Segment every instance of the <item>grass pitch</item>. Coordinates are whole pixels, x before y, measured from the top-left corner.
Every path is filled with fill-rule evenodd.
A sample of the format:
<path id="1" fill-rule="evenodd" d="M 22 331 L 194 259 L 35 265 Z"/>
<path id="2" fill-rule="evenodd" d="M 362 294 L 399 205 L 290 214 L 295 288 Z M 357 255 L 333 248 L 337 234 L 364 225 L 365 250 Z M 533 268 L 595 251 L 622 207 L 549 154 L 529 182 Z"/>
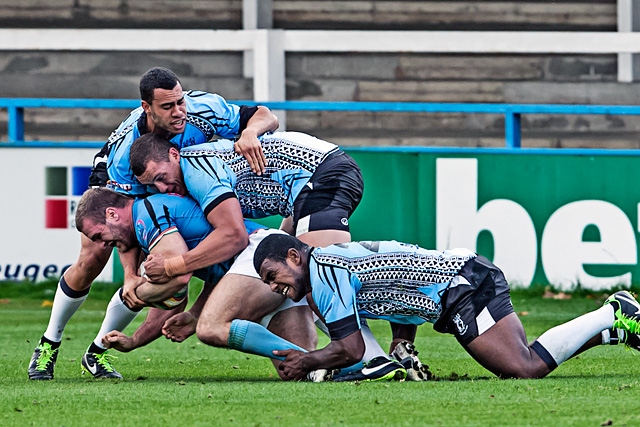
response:
<path id="1" fill-rule="evenodd" d="M 424 383 L 285 383 L 279 380 L 269 360 L 228 350 L 208 347 L 193 337 L 178 345 L 162 338 L 132 353 L 118 354 L 115 365 L 125 380 L 97 380 L 81 375 L 80 359 L 97 332 L 109 298 L 116 287 L 96 284 L 87 301 L 71 320 L 66 328 L 55 372 L 55 380 L 46 382 L 28 381 L 26 371 L 30 356 L 48 321 L 50 310 L 45 301 L 52 299 L 55 285 L 5 284 L 0 288 L 0 426 L 201 426 L 223 425 L 240 426 L 419 426 L 423 425 L 444 426 L 640 426 L 640 354 L 620 346 L 605 346 L 593 349 L 563 364 L 547 378 L 539 380 L 499 380 L 472 360 L 452 336 L 435 333 L 430 325 L 420 326 L 416 342 L 421 358 L 440 379 Z M 517 291 L 511 296 L 529 337 L 533 339 L 549 328 L 598 307 L 602 302 L 603 296 L 576 294 L 569 300 L 542 299 L 539 292 Z M 370 325 L 384 348 L 389 345 L 390 333 L 387 323 L 376 321 Z M 125 332 L 131 333 L 144 317 L 144 312 Z M 328 340 L 321 336 L 319 345 L 324 346 Z"/>

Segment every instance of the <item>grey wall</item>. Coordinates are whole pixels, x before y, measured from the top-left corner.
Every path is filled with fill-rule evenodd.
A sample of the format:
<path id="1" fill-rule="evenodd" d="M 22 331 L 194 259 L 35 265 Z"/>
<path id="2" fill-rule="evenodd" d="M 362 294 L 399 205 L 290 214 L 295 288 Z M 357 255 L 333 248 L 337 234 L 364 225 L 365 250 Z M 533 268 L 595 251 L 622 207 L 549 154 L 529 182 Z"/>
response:
<path id="1" fill-rule="evenodd" d="M 287 99 L 354 101 L 395 101 L 527 103 L 637 104 L 640 99 L 640 84 L 617 83 L 616 55 L 488 55 L 378 54 L 291 54 L 286 55 Z M 305 29 L 616 31 L 616 1 L 567 2 L 419 1 L 301 1 L 273 0 L 273 21 L 276 28 Z M 243 78 L 241 53 L 53 52 L 0 52 L 0 97 L 60 97 L 137 98 L 138 77 L 151 66 L 168 66 L 180 76 L 185 87 L 216 92 L 230 99 L 251 99 L 252 80 Z M 242 28 L 241 1 L 70 0 L 51 2 L 36 0 L 0 0 L 0 25 L 4 27 L 69 28 Z M 288 112 L 288 128 L 304 131 L 347 145 L 428 145 L 503 146 L 503 117 L 498 115 Z M 640 118 L 596 116 L 539 116 L 523 117 L 523 146 L 636 148 Z M 125 115 L 125 111 L 85 111 L 31 110 L 26 112 L 26 137 L 47 140 L 105 139 Z M 6 113 L 0 113 L 0 129 L 6 126 Z M 3 131 L 0 141 L 7 139 Z"/>

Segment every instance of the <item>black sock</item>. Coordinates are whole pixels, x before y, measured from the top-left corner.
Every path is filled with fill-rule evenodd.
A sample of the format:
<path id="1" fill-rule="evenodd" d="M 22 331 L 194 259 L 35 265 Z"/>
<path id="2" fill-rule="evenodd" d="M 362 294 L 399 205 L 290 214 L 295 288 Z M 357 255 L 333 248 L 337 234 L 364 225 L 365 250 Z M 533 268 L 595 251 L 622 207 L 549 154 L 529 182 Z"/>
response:
<path id="1" fill-rule="evenodd" d="M 107 350 L 98 346 L 94 343 L 92 342 L 90 346 L 87 351 L 87 352 L 92 353 L 101 354 L 105 352 Z"/>
<path id="2" fill-rule="evenodd" d="M 55 349 L 59 347 L 61 343 L 52 341 L 43 336 L 42 337 L 40 340 L 40 344 L 47 343 L 51 345 L 52 349 Z"/>

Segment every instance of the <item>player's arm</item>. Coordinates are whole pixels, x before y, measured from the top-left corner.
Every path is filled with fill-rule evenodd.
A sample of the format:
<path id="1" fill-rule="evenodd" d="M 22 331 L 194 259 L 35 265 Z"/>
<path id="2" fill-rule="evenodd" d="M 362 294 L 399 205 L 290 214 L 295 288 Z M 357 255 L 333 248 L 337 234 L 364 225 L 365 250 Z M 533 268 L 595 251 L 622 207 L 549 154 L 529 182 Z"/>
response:
<path id="1" fill-rule="evenodd" d="M 91 173 L 89 177 L 89 187 L 98 187 L 105 186 L 109 179 L 107 169 L 108 147 L 108 141 L 94 157 Z"/>
<path id="2" fill-rule="evenodd" d="M 132 309 L 138 309 L 143 307 L 145 303 L 137 297 L 135 291 L 135 289 L 147 281 L 138 274 L 141 258 L 141 254 L 142 252 L 138 246 L 125 252 L 118 251 L 124 274 L 124 282 L 122 290 L 122 297 L 127 306 Z"/>
<path id="3" fill-rule="evenodd" d="M 190 272 L 229 260 L 245 248 L 248 244 L 248 237 L 241 210 L 238 200 L 234 197 L 230 197 L 217 204 L 207 215 L 207 220 L 215 229 L 193 249 L 181 255 L 171 258 L 167 256 L 149 256 L 145 264 L 145 269 L 148 276 L 152 281 L 162 281 L 174 276 Z"/>
<path id="4" fill-rule="evenodd" d="M 272 132 L 276 130 L 279 124 L 277 116 L 270 111 L 267 107 L 259 106 L 255 109 L 246 107 L 241 107 L 241 129 L 240 137 L 235 144 L 235 151 L 246 158 L 253 172 L 261 175 L 265 170 L 266 164 L 266 160 L 258 137 L 266 132 Z"/>
<path id="5" fill-rule="evenodd" d="M 162 336 L 162 328 L 166 321 L 172 317 L 182 312 L 187 304 L 186 298 L 180 305 L 171 310 L 164 310 L 156 308 L 150 308 L 145 320 L 130 337 L 121 332 L 117 331 L 112 331 L 106 334 L 102 339 L 103 345 L 107 348 L 113 348 L 122 352 L 128 352 L 148 344 L 161 336 Z"/>
<path id="6" fill-rule="evenodd" d="M 182 342 L 195 333 L 196 329 L 197 321 L 207 300 L 213 289 L 214 285 L 207 282 L 205 282 L 201 291 L 198 297 L 192 306 L 188 311 L 176 314 L 168 319 L 166 321 L 162 327 L 162 334 L 168 339 L 175 342 Z"/>
<path id="7" fill-rule="evenodd" d="M 150 279 L 135 289 L 137 297 L 146 303 L 154 303 L 163 301 L 169 298 L 186 286 L 193 275 L 189 272 L 171 278 L 170 280 L 164 283 L 155 283 Z M 156 254 L 166 257 L 175 257 L 187 252 L 187 246 L 181 235 L 177 232 L 165 233 L 150 251 L 150 254 Z"/>
<path id="8" fill-rule="evenodd" d="M 305 378 L 308 372 L 322 368 L 327 369 L 341 368 L 353 365 L 361 360 L 364 354 L 365 347 L 361 332 L 358 330 L 343 338 L 338 340 L 332 340 L 329 345 L 322 349 L 306 353 L 293 350 L 288 350 L 273 352 L 278 355 L 287 357 L 280 365 L 279 368 L 289 379 L 300 379 Z"/>

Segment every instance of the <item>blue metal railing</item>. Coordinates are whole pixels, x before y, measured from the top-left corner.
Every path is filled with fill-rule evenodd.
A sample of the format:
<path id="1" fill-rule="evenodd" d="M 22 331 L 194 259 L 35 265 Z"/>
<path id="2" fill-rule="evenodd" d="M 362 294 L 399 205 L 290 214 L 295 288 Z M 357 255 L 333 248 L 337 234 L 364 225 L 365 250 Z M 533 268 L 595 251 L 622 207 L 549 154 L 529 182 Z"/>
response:
<path id="1" fill-rule="evenodd" d="M 244 105 L 264 105 L 274 110 L 321 111 L 357 111 L 380 112 L 437 113 L 465 113 L 502 114 L 505 118 L 505 149 L 521 149 L 521 115 L 526 114 L 565 114 L 632 115 L 640 115 L 640 106 L 608 105 L 527 104 L 451 103 L 373 102 L 292 101 L 266 102 L 244 101 L 232 101 Z M 140 100 L 124 99 L 70 99 L 48 98 L 0 98 L 0 109 L 8 109 L 8 143 L 0 143 L 0 147 L 24 145 L 31 146 L 100 146 L 105 142 L 48 142 L 24 140 L 24 108 L 67 108 L 116 109 L 133 109 L 140 105 Z"/>

